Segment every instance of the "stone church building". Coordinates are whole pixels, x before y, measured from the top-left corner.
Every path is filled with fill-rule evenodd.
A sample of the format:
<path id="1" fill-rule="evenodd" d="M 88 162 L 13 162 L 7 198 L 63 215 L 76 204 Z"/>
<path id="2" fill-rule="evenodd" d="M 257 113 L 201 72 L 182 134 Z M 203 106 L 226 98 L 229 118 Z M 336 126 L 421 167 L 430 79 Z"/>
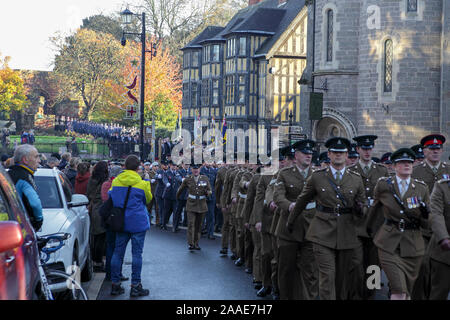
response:
<path id="1" fill-rule="evenodd" d="M 210 27 L 184 48 L 185 57 L 183 81 L 183 127 L 191 128 L 197 114 L 207 126 L 213 115 L 218 123 L 226 115 L 228 128 L 267 128 L 287 126 L 290 119 L 297 133 L 302 133 L 322 144 L 331 136 L 353 137 L 357 135 L 378 134 L 375 156 L 394 149 L 419 143 L 421 137 L 431 133 L 442 132 L 450 141 L 450 1 L 442 0 L 250 0 L 248 8 L 242 10 L 224 27 Z M 310 120 L 310 92 L 323 94 L 323 111 L 321 120 Z M 445 153 L 448 158 L 450 148 L 446 147 Z"/>

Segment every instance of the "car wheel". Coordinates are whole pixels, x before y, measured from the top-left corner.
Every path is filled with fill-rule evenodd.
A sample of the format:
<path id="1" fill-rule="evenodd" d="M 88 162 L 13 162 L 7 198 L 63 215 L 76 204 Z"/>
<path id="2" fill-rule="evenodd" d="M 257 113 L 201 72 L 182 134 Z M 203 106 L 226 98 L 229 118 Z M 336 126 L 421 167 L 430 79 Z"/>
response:
<path id="1" fill-rule="evenodd" d="M 88 252 L 85 264 L 83 269 L 81 273 L 81 280 L 82 282 L 86 282 L 91 280 L 93 276 L 93 262 L 91 257 L 91 253 L 90 246 L 88 246 Z"/>

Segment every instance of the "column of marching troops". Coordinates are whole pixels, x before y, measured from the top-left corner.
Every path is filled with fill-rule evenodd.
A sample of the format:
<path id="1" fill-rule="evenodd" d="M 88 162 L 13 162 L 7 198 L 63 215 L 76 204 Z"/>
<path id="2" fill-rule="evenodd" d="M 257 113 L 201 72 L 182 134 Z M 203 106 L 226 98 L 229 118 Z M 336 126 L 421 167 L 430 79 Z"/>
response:
<path id="1" fill-rule="evenodd" d="M 276 172 L 270 171 L 271 163 L 246 164 L 220 164 L 214 184 L 215 200 L 223 215 L 222 238 L 220 254 L 225 257 L 230 253 L 236 267 L 245 265 L 245 271 L 252 274 L 257 296 L 262 297 L 272 294 L 274 299 L 369 299 L 374 297 L 375 290 L 367 285 L 369 266 L 379 266 L 387 275 L 390 299 L 447 299 L 450 287 L 450 166 L 441 160 L 445 138 L 440 134 L 424 137 L 419 145 L 409 148 L 403 148 L 382 157 L 383 163 L 376 163 L 371 159 L 377 136 L 360 136 L 354 138 L 356 144 L 352 145 L 348 139 L 339 137 L 328 140 L 325 145 L 328 149 L 320 167 L 311 162 L 316 144 L 313 140 L 303 140 L 280 150 L 279 166 Z"/>

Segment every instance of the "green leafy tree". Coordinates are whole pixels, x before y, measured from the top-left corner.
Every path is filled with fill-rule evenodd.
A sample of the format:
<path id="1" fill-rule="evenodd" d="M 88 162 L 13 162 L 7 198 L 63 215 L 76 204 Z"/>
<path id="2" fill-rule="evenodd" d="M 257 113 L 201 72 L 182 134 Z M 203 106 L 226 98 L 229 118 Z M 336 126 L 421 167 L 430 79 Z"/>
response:
<path id="1" fill-rule="evenodd" d="M 76 95 L 84 102 L 83 115 L 82 119 L 87 119 L 94 109 L 98 100 L 107 89 L 106 82 L 118 79 L 122 69 L 125 51 L 117 40 L 112 35 L 87 29 L 79 29 L 75 35 L 62 39 L 59 37 L 52 38 L 52 41 L 57 48 L 58 52 L 55 58 L 54 64 L 55 66 L 54 71 L 63 79 L 65 95 L 70 96 Z"/>
<path id="2" fill-rule="evenodd" d="M 116 40 L 120 41 L 123 34 L 123 30 L 119 18 L 112 17 L 101 15 L 103 14 L 99 14 L 83 19 L 81 29 L 87 29 L 92 30 L 96 32 L 101 32 L 112 35 Z"/>
<path id="3" fill-rule="evenodd" d="M 9 68 L 8 63 L 10 59 L 9 57 L 2 58 L 0 54 L 0 110 L 4 115 L 5 118 L 9 119 L 12 111 L 22 111 L 29 103 L 26 96 L 26 92 L 23 79 L 20 77 L 20 73 Z"/>

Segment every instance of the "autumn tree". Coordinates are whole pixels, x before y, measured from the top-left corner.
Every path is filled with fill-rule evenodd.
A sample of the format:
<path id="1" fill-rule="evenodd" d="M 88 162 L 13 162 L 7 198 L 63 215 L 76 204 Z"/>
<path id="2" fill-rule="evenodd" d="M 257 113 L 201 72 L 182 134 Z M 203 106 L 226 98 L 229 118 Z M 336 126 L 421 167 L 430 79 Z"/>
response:
<path id="1" fill-rule="evenodd" d="M 5 118 L 10 119 L 11 113 L 14 111 L 21 111 L 28 105 L 28 101 L 25 93 L 24 82 L 20 76 L 19 72 L 13 70 L 9 68 L 8 63 L 10 59 L 9 57 L 2 58 L 0 54 L 0 110 L 4 115 Z"/>
<path id="2" fill-rule="evenodd" d="M 87 119 L 92 112 L 101 96 L 105 93 L 106 88 L 105 85 L 107 81 L 116 81 L 120 76 L 124 59 L 125 51 L 117 40 L 112 35 L 87 29 L 79 29 L 75 35 L 66 38 L 56 37 L 52 38 L 52 42 L 56 47 L 58 51 L 54 62 L 54 70 L 63 80 L 65 95 L 70 96 L 77 95 L 84 102 L 83 119 Z"/>
<path id="3" fill-rule="evenodd" d="M 156 49 L 159 54 L 151 60 L 149 55 L 146 60 L 145 109 L 145 115 L 146 125 L 151 125 L 152 116 L 155 116 L 156 127 L 174 130 L 178 111 L 181 107 L 182 93 L 182 86 L 180 76 L 180 70 L 181 66 L 175 62 L 176 58 L 170 54 L 169 49 L 163 49 L 160 41 Z M 107 82 L 106 86 L 108 88 L 99 100 L 98 105 L 92 119 L 102 122 L 118 122 L 122 124 L 129 124 L 138 125 L 138 121 L 127 120 L 123 121 L 126 113 L 126 106 L 134 104 L 139 107 L 140 87 L 140 66 L 141 44 L 132 41 L 126 46 L 130 49 L 123 63 L 120 82 Z M 135 101 L 125 94 L 129 91 L 126 87 L 131 85 L 136 80 L 135 87 L 129 92 L 139 101 Z M 147 44 L 147 48 L 150 48 L 150 40 Z"/>

